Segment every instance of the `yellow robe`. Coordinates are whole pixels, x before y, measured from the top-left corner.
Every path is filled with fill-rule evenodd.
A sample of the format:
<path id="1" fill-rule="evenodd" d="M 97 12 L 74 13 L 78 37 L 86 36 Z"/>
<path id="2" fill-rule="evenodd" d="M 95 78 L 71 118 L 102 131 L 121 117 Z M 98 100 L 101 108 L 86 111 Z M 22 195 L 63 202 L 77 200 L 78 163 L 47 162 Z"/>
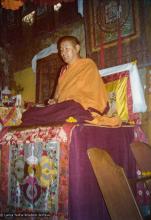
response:
<path id="1" fill-rule="evenodd" d="M 73 100 L 81 104 L 86 110 L 90 108 L 93 108 L 97 110 L 101 113 L 104 111 L 107 105 L 108 101 L 108 97 L 105 86 L 101 77 L 99 73 L 98 69 L 96 65 L 91 59 L 87 58 L 81 58 L 83 59 L 79 59 L 68 67 L 59 78 L 58 84 L 55 95 L 55 98 L 59 103 L 68 100 Z M 90 121 L 90 123 L 98 125 L 108 125 L 115 126 L 119 125 L 119 119 L 118 121 L 114 118 L 110 118 L 106 116 L 102 116 L 98 114 L 94 113 L 91 114 L 94 116 L 94 120 Z"/>

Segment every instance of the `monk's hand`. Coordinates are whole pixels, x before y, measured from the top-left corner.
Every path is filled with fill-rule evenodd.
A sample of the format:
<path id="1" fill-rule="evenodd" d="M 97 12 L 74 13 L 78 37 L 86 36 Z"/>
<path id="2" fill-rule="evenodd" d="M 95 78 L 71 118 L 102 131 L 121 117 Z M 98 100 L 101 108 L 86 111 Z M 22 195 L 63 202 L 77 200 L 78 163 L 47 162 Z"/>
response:
<path id="1" fill-rule="evenodd" d="M 48 102 L 49 105 L 55 104 L 56 102 L 56 100 L 54 99 L 49 99 Z"/>

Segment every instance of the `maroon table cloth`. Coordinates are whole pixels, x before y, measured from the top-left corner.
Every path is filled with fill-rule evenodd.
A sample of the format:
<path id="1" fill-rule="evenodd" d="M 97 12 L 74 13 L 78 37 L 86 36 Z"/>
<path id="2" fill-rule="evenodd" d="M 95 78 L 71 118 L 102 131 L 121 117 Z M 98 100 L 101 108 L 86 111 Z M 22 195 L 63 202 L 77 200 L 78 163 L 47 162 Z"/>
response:
<path id="1" fill-rule="evenodd" d="M 97 147 L 106 150 L 112 157 L 115 162 L 119 165 L 123 167 L 127 177 L 131 178 L 136 176 L 136 165 L 132 153 L 130 149 L 130 144 L 133 140 L 133 128 L 131 127 L 110 128 L 90 126 L 85 126 L 81 125 L 74 128 L 72 135 L 70 148 L 69 165 L 69 214 L 70 220 L 111 220 L 105 204 L 100 190 L 98 184 L 87 155 L 87 149 L 91 147 Z"/>

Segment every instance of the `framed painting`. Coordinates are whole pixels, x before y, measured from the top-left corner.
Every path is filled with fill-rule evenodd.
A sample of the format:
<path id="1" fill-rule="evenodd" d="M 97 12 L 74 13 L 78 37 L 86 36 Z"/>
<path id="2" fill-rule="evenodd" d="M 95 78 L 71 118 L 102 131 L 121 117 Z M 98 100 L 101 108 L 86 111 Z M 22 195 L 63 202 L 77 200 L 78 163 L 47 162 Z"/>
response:
<path id="1" fill-rule="evenodd" d="M 100 50 L 100 44 L 102 44 L 106 47 L 109 47 L 114 45 L 117 44 L 118 37 L 119 35 L 119 30 L 120 32 L 120 36 L 124 43 L 126 40 L 130 40 L 135 38 L 139 36 L 139 23 L 137 14 L 138 12 L 138 6 L 136 0 L 135 1 L 131 0 L 124 0 L 126 1 L 120 0 L 111 0 L 113 1 L 107 0 L 89 0 L 89 4 L 88 8 L 89 12 L 89 16 L 90 22 L 89 21 L 90 29 L 89 28 L 91 35 L 90 42 L 92 52 L 94 52 Z"/>

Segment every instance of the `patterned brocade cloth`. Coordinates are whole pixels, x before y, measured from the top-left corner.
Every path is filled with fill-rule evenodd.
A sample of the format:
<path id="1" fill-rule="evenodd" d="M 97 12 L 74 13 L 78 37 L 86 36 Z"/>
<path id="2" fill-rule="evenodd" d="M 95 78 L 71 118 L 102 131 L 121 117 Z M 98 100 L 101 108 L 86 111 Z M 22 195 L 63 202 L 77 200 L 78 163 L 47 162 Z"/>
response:
<path id="1" fill-rule="evenodd" d="M 21 119 L 22 115 L 21 110 L 19 107 L 14 106 L 12 107 L 0 107 L 0 122 L 1 122 L 3 126 L 17 126 L 21 124 Z"/>
<path id="2" fill-rule="evenodd" d="M 7 133 L 2 140 L 2 171 L 1 175 L 2 179 L 1 190 L 1 205 L 2 203 L 1 212 L 4 218 L 8 212 L 17 217 L 21 212 L 24 217 L 28 217 L 34 214 L 34 217 L 45 219 L 46 216 L 48 219 L 63 220 L 68 219 L 68 166 L 69 158 L 68 160 L 69 150 L 68 146 L 69 139 L 68 137 L 72 128 L 72 125 L 63 125 L 65 126 L 44 127 L 25 129 L 16 129 Z"/>

